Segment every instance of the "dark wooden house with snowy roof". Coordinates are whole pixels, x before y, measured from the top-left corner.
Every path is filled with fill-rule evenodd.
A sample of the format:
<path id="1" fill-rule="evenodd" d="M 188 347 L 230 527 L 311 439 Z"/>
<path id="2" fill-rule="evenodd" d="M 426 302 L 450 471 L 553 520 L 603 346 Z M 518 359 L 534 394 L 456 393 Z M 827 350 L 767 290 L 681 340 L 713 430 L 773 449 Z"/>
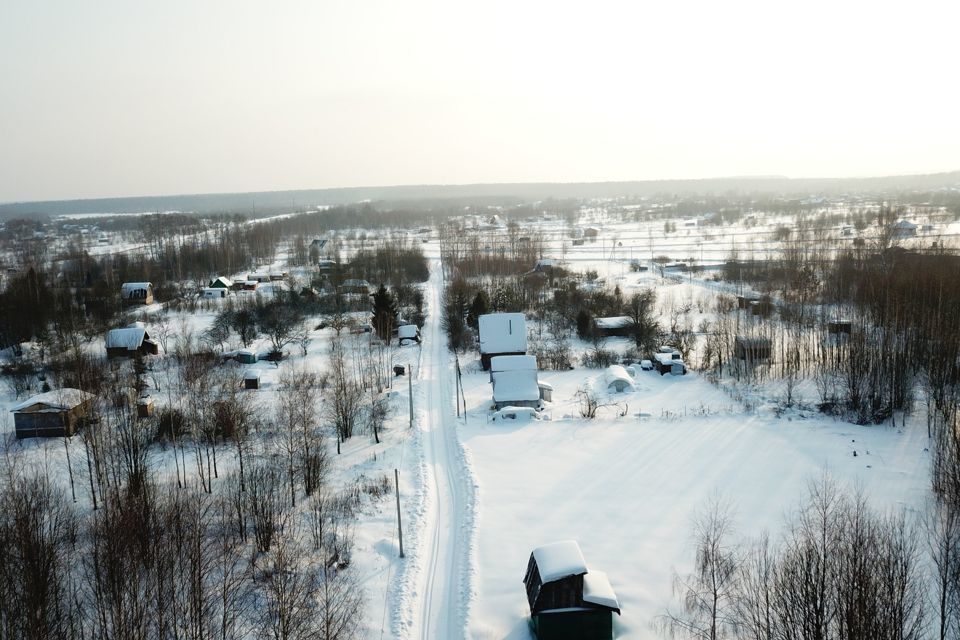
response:
<path id="1" fill-rule="evenodd" d="M 578 543 L 569 539 L 535 548 L 530 556 L 524 580 L 534 633 L 539 640 L 610 640 L 613 636 L 613 613 L 621 614 L 619 603 L 605 573 L 588 569 Z"/>

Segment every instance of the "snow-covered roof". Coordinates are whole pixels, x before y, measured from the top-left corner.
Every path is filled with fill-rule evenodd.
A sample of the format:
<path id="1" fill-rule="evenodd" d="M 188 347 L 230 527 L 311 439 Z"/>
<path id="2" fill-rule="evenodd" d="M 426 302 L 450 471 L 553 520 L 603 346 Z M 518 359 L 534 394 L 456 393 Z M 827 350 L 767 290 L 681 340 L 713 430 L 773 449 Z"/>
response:
<path id="1" fill-rule="evenodd" d="M 606 573 L 601 571 L 591 569 L 584 575 L 583 598 L 584 601 L 613 609 L 619 613 L 620 607 L 617 597 L 610 584 Z"/>
<path id="2" fill-rule="evenodd" d="M 493 389 L 493 401 L 498 402 L 525 401 L 539 401 L 540 395 L 536 371 L 522 370 L 520 371 L 505 371 L 497 372 L 492 375 Z"/>
<path id="3" fill-rule="evenodd" d="M 621 380 L 631 385 L 633 384 L 633 379 L 626 370 L 625 368 L 619 365 L 610 365 L 606 370 L 604 374 L 604 378 L 607 385 L 609 385 L 616 381 Z"/>
<path id="4" fill-rule="evenodd" d="M 547 382 L 543 381 L 538 381 L 538 388 L 546 390 L 552 390 L 554 389 L 553 385 Z"/>
<path id="5" fill-rule="evenodd" d="M 572 540 L 566 540 L 544 545 L 533 550 L 533 554 L 541 580 L 543 584 L 556 581 L 570 576 L 585 574 L 588 570 L 582 553 L 577 542 Z"/>
<path id="6" fill-rule="evenodd" d="M 415 324 L 410 324 L 406 325 L 402 325 L 398 327 L 398 338 L 402 339 L 405 338 L 412 338 L 416 337 L 418 328 Z"/>
<path id="7" fill-rule="evenodd" d="M 662 364 L 671 364 L 673 363 L 682 364 L 682 360 L 680 357 L 679 353 L 656 353 L 653 358 Z"/>
<path id="8" fill-rule="evenodd" d="M 916 229 L 917 225 L 905 219 L 902 219 L 894 224 L 894 228 L 903 229 Z"/>
<path id="9" fill-rule="evenodd" d="M 497 356 L 490 359 L 490 369 L 492 373 L 508 371 L 537 371 L 537 361 L 535 356 L 531 355 L 509 355 L 505 356 Z"/>
<path id="10" fill-rule="evenodd" d="M 144 339 L 149 337 L 144 328 L 140 327 L 132 326 L 131 327 L 109 330 L 106 336 L 106 348 L 125 348 L 128 350 L 136 350 L 140 347 Z"/>
<path id="11" fill-rule="evenodd" d="M 211 287 L 215 286 L 215 285 L 219 284 L 223 287 L 229 288 L 233 286 L 233 281 L 223 276 L 220 276 L 211 282 Z"/>
<path id="12" fill-rule="evenodd" d="M 525 352 L 527 348 L 527 340 L 525 318 L 523 313 L 498 313 L 481 315 L 478 319 L 480 348 L 480 353 L 502 353 Z"/>
<path id="13" fill-rule="evenodd" d="M 606 317 L 596 318 L 594 322 L 598 328 L 605 329 L 616 329 L 628 326 L 631 322 L 631 318 L 627 316 L 616 316 L 614 317 Z"/>
<path id="14" fill-rule="evenodd" d="M 143 289 L 148 289 L 152 287 L 152 283 L 148 282 L 126 282 L 121 284 L 121 291 L 124 293 L 131 291 Z"/>
<path id="15" fill-rule="evenodd" d="M 260 370 L 251 370 L 244 371 L 244 380 L 259 380 L 261 376 Z"/>
<path id="16" fill-rule="evenodd" d="M 59 410 L 69 410 L 87 401 L 95 399 L 95 396 L 87 392 L 73 388 L 64 388 L 53 390 L 33 396 L 9 409 L 14 412 L 22 410 L 37 404 L 44 404 L 51 408 Z"/>

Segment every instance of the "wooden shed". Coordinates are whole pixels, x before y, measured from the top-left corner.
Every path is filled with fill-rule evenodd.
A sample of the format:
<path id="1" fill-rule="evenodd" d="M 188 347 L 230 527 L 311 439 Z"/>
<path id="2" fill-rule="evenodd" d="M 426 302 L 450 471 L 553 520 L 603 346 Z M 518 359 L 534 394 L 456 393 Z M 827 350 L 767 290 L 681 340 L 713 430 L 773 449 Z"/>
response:
<path id="1" fill-rule="evenodd" d="M 772 357 L 772 343 L 770 339 L 761 337 L 750 337 L 736 336 L 734 342 L 734 357 L 747 362 L 762 362 L 769 361 Z"/>
<path id="2" fill-rule="evenodd" d="M 569 540 L 545 545 L 534 549 L 529 559 L 524 581 L 534 632 L 539 640 L 610 640 L 613 636 L 613 613 L 621 614 L 619 603 L 606 575 L 602 572 L 588 569 L 577 542 Z"/>
<path id="3" fill-rule="evenodd" d="M 605 337 L 627 337 L 631 335 L 634 324 L 631 318 L 627 316 L 615 316 L 613 317 L 599 317 L 594 320 L 594 326 L 598 335 Z"/>
<path id="4" fill-rule="evenodd" d="M 258 355 L 255 351 L 248 349 L 242 349 L 237 351 L 234 358 L 237 362 L 244 364 L 255 364 L 258 359 Z"/>
<path id="5" fill-rule="evenodd" d="M 541 401 L 552 402 L 553 386 L 549 383 L 542 381 L 538 381 L 538 387 Z"/>
<path id="6" fill-rule="evenodd" d="M 149 418 L 154 414 L 155 406 L 153 399 L 150 397 L 142 397 L 137 400 L 137 414 L 138 418 Z"/>
<path id="7" fill-rule="evenodd" d="M 121 296 L 124 302 L 135 304 L 152 304 L 154 301 L 154 295 L 152 283 L 148 282 L 126 282 L 121 284 Z"/>
<path id="8" fill-rule="evenodd" d="M 255 370 L 247 370 L 244 374 L 244 388 L 250 390 L 255 390 L 260 388 L 260 384 L 261 376 L 259 371 Z"/>
<path id="9" fill-rule="evenodd" d="M 36 395 L 10 408 L 14 415 L 16 437 L 19 439 L 31 437 L 56 437 L 73 436 L 77 426 L 90 416 L 96 397 L 82 390 L 71 388 L 63 388 Z"/>
<path id="10" fill-rule="evenodd" d="M 478 317 L 479 348 L 481 359 L 481 363 L 484 370 L 489 370 L 491 358 L 498 356 L 513 355 L 525 355 L 527 350 L 527 337 L 525 315 L 521 313 L 495 313 L 482 315 Z"/>
<path id="11" fill-rule="evenodd" d="M 133 357 L 137 355 L 158 355 L 159 347 L 157 343 L 151 339 L 143 326 L 135 324 L 125 328 L 113 329 L 107 332 L 105 343 L 108 359 L 120 357 Z"/>

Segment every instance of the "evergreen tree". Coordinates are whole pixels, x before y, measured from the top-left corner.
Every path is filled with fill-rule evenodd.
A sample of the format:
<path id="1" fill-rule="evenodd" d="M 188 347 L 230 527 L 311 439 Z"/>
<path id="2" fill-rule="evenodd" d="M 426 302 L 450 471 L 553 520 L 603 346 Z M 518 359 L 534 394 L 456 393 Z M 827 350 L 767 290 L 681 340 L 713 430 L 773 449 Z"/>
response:
<path id="1" fill-rule="evenodd" d="M 373 308 L 372 312 L 373 316 L 372 320 L 374 329 L 379 337 L 383 340 L 388 341 L 394 328 L 397 326 L 397 318 L 398 312 L 397 305 L 393 297 L 382 283 L 377 291 L 373 294 Z"/>
<path id="2" fill-rule="evenodd" d="M 488 314 L 490 311 L 489 299 L 485 291 L 481 289 L 477 293 L 472 302 L 468 312 L 467 322 L 474 330 L 478 330 L 478 318 L 482 315 Z"/>

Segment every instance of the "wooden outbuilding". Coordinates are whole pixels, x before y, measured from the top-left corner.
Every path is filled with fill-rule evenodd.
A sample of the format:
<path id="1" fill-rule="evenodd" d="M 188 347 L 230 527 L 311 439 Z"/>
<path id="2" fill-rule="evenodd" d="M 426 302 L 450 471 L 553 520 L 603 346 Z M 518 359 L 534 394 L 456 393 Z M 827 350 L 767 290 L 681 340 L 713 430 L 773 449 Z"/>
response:
<path id="1" fill-rule="evenodd" d="M 537 547 L 531 554 L 523 581 L 525 586 L 534 632 L 539 640 L 610 640 L 613 636 L 613 613 L 620 614 L 620 605 L 605 573 L 588 568 L 577 542 L 568 540 Z"/>
<path id="2" fill-rule="evenodd" d="M 261 375 L 259 371 L 255 370 L 247 370 L 244 374 L 244 388 L 248 390 L 255 390 L 260 388 Z"/>
<path id="3" fill-rule="evenodd" d="M 105 343 L 108 359 L 149 355 L 156 355 L 160 352 L 158 344 L 152 340 L 144 327 L 135 324 L 125 328 L 113 329 L 107 332 Z"/>
<path id="4" fill-rule="evenodd" d="M 553 388 L 551 384 L 544 381 L 538 381 L 538 387 L 541 401 L 552 402 Z"/>
<path id="5" fill-rule="evenodd" d="M 255 364 L 258 359 L 258 353 L 249 349 L 241 349 L 234 354 L 234 359 L 238 362 L 244 364 Z"/>
<path id="6" fill-rule="evenodd" d="M 229 290 L 222 288 L 207 287 L 201 289 L 200 296 L 201 299 L 222 299 L 226 298 Z"/>
<path id="7" fill-rule="evenodd" d="M 507 406 L 541 408 L 541 392 L 538 382 L 537 362 L 535 356 L 519 355 L 505 355 L 491 358 L 490 377 L 493 388 L 493 399 L 496 410 Z"/>
<path id="8" fill-rule="evenodd" d="M 370 293 L 371 286 L 369 282 L 363 279 L 346 279 L 339 288 L 341 294 L 357 294 L 366 295 Z"/>
<path id="9" fill-rule="evenodd" d="M 153 399 L 150 397 L 142 397 L 137 400 L 137 414 L 138 418 L 149 418 L 154 414 L 155 406 Z"/>
<path id="10" fill-rule="evenodd" d="M 479 340 L 479 348 L 483 370 L 489 370 L 491 357 L 507 355 L 525 355 L 527 350 L 527 336 L 524 313 L 495 313 L 482 315 L 478 317 Z"/>
<path id="11" fill-rule="evenodd" d="M 152 304 L 154 301 L 154 293 L 152 283 L 148 282 L 126 282 L 121 284 L 121 296 L 124 302 L 132 304 Z"/>
<path id="12" fill-rule="evenodd" d="M 617 316 L 613 317 L 602 317 L 594 319 L 594 327 L 598 336 L 609 337 L 628 337 L 633 327 L 633 320 L 628 316 Z"/>
<path id="13" fill-rule="evenodd" d="M 63 388 L 36 395 L 12 407 L 14 418 L 16 437 L 20 439 L 31 437 L 68 437 L 73 435 L 77 427 L 90 417 L 96 397 L 82 390 L 71 388 Z"/>

